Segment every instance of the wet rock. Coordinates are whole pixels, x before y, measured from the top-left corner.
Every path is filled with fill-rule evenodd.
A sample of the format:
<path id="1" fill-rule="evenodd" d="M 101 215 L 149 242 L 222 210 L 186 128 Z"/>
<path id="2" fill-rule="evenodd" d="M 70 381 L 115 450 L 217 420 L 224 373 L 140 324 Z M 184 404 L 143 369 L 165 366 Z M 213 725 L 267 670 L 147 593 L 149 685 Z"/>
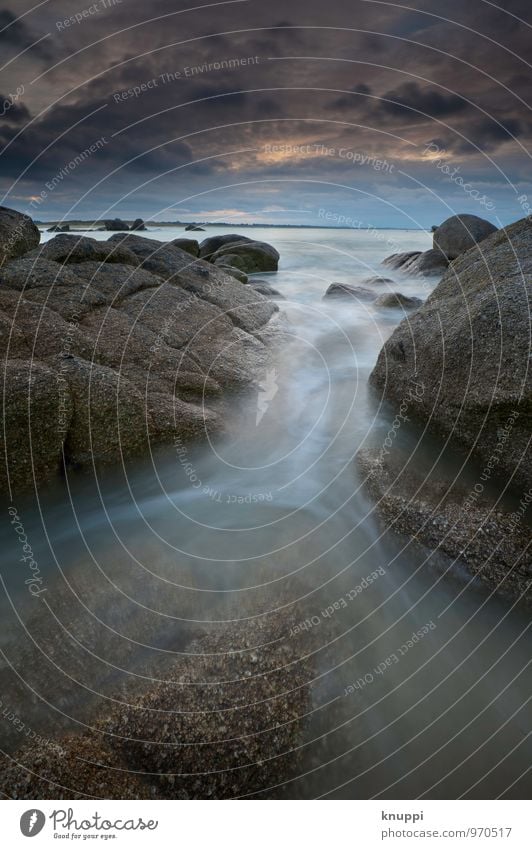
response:
<path id="1" fill-rule="evenodd" d="M 413 378 L 423 383 L 426 391 L 416 409 L 418 418 L 440 432 L 451 434 L 487 462 L 494 455 L 498 473 L 512 477 L 515 484 L 532 485 L 529 437 L 532 426 L 532 373 L 530 367 L 530 304 L 532 300 L 532 223 L 526 218 L 491 235 L 481 243 L 482 249 L 473 248 L 454 261 L 425 303 L 396 329 L 382 349 L 370 381 L 388 399 L 396 402 L 404 396 Z"/>
<path id="2" fill-rule="evenodd" d="M 187 231 L 204 231 L 204 228 L 194 224 L 190 224 L 185 227 L 186 232 Z"/>
<path id="3" fill-rule="evenodd" d="M 9 208 L 0 206 L 0 267 L 9 259 L 19 257 L 36 247 L 40 241 L 40 234 L 39 230 L 30 217 Z"/>
<path id="4" fill-rule="evenodd" d="M 5 454 L 2 464 L 1 477 L 3 489 L 9 484 L 15 491 L 21 480 L 41 480 L 58 473 L 60 469 L 64 436 L 70 425 L 73 413 L 73 402 L 69 387 L 58 380 L 55 370 L 43 363 L 31 359 L 27 360 L 9 359 L 3 366 L 4 399 L 3 404 L 3 421 L 5 444 Z"/>
<path id="5" fill-rule="evenodd" d="M 450 558 L 448 569 L 455 569 L 459 563 L 472 575 L 477 576 L 490 590 L 495 589 L 502 595 L 532 604 L 532 562 L 527 552 L 530 540 L 529 530 L 524 524 L 516 523 L 514 514 L 503 512 L 498 505 L 481 498 L 471 501 L 471 489 L 452 481 L 438 481 L 433 473 L 422 474 L 412 459 L 395 450 L 391 452 L 364 449 L 357 454 L 357 464 L 364 478 L 364 485 L 377 504 L 376 508 L 387 527 L 434 551 L 438 551 Z"/>
<path id="6" fill-rule="evenodd" d="M 249 280 L 249 284 L 251 285 L 253 289 L 261 294 L 265 297 L 274 299 L 279 300 L 285 300 L 285 296 L 278 290 L 266 283 L 260 280 Z"/>
<path id="7" fill-rule="evenodd" d="M 412 259 L 407 261 L 401 265 L 400 270 L 405 273 L 418 276 L 441 276 L 446 270 L 449 264 L 449 260 L 439 249 L 435 248 L 423 252 Z"/>
<path id="8" fill-rule="evenodd" d="M 175 239 L 170 243 L 176 246 L 195 257 L 199 257 L 199 244 L 197 240 L 182 238 Z"/>
<path id="9" fill-rule="evenodd" d="M 378 307 L 389 308 L 400 308 L 404 310 L 413 310 L 418 308 L 423 303 L 421 299 L 413 296 L 407 296 L 397 292 L 389 292 L 378 296 L 374 301 L 374 305 Z"/>
<path id="10" fill-rule="evenodd" d="M 367 278 L 363 279 L 360 283 L 361 286 L 374 285 L 392 285 L 396 282 L 390 278 L 385 277 L 381 276 L 374 276 Z"/>
<path id="11" fill-rule="evenodd" d="M 268 360 L 269 323 L 279 307 L 248 286 L 244 286 L 222 269 L 192 257 L 178 247 L 130 234 L 102 242 L 83 237 L 61 235 L 23 258 L 8 261 L 0 271 L 0 349 L 3 353 L 6 379 L 4 401 L 7 453 L 0 467 L 0 483 L 5 486 L 8 479 L 17 491 L 38 483 L 58 472 L 63 459 L 67 466 L 86 467 L 111 462 L 148 450 L 151 445 L 179 437 L 184 441 L 203 437 L 223 428 L 223 391 L 247 388 Z"/>
<path id="12" fill-rule="evenodd" d="M 59 235 L 45 243 L 28 255 L 29 257 L 52 261 L 64 264 L 79 263 L 90 261 L 98 261 L 102 263 L 120 263 L 136 266 L 140 263 L 135 254 L 119 244 L 113 244 L 84 236 L 68 235 Z"/>
<path id="13" fill-rule="evenodd" d="M 375 292 L 360 286 L 353 286 L 349 284 L 339 283 L 332 283 L 328 288 L 324 296 L 324 299 L 353 299 L 356 301 L 375 301 L 377 296 Z"/>
<path id="14" fill-rule="evenodd" d="M 54 225 L 51 227 L 47 229 L 47 232 L 59 233 L 68 232 L 70 231 L 70 226 L 69 224 L 66 224 L 62 225 Z"/>
<path id="15" fill-rule="evenodd" d="M 137 218 L 132 224 L 130 230 L 133 231 L 146 231 L 146 227 L 144 222 L 142 218 Z"/>
<path id="16" fill-rule="evenodd" d="M 110 231 L 129 231 L 129 225 L 124 220 L 117 218 L 110 220 L 105 220 L 104 223 L 105 230 Z"/>
<path id="17" fill-rule="evenodd" d="M 404 264 L 413 260 L 418 257 L 421 253 L 420 251 L 411 251 L 409 252 L 394 253 L 383 260 L 382 264 L 393 269 L 400 269 Z"/>
<path id="18" fill-rule="evenodd" d="M 200 258 L 209 259 L 219 248 L 232 243 L 252 242 L 253 240 L 247 237 L 236 234 L 228 234 L 224 235 L 209 237 L 200 243 Z"/>
<path id="19" fill-rule="evenodd" d="M 449 260 L 454 259 L 495 232 L 497 228 L 490 222 L 477 216 L 468 214 L 450 216 L 433 232 L 433 244 L 435 249 L 439 249 Z"/>
<path id="20" fill-rule="evenodd" d="M 215 264 L 243 284 L 248 284 L 248 275 L 236 265 L 232 265 L 232 257 L 228 256 L 217 260 Z M 238 257 L 234 258 L 238 261 Z"/>
<path id="21" fill-rule="evenodd" d="M 211 255 L 211 262 L 215 263 L 217 259 L 224 256 L 231 255 L 231 264 L 247 273 L 260 272 L 277 271 L 279 258 L 279 254 L 273 246 L 263 242 L 249 241 L 244 242 L 240 241 L 224 245 Z M 239 265 L 236 266 L 236 257 L 239 261 Z"/>
<path id="22" fill-rule="evenodd" d="M 9 798 L 30 800 L 49 799 L 85 799 L 90 798 L 129 799 L 145 799 L 154 798 L 153 790 L 149 781 L 144 781 L 128 769 L 105 743 L 92 737 L 80 735 L 65 735 L 56 741 L 46 740 L 42 743 L 25 745 L 18 753 L 15 761 L 4 755 L 0 756 L 2 765 L 0 786 Z"/>

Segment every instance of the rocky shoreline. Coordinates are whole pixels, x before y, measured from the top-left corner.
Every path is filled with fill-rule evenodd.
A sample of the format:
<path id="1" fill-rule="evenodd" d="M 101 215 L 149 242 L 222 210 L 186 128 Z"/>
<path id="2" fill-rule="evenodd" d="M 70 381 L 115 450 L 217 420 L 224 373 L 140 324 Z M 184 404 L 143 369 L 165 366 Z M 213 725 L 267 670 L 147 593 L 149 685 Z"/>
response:
<path id="1" fill-rule="evenodd" d="M 0 473 L 1 484 L 13 493 L 37 486 L 65 469 L 97 466 L 148 451 L 154 444 L 204 438 L 224 428 L 224 404 L 233 392 L 249 388 L 265 368 L 269 355 L 269 340 L 279 307 L 254 288 L 235 279 L 241 272 L 216 254 L 208 260 L 193 256 L 177 245 L 148 239 L 133 233 L 115 234 L 107 242 L 62 233 L 40 246 L 40 233 L 28 216 L 0 208 L 0 313 L 4 383 L 5 454 Z M 273 267 L 279 256 L 273 247 L 234 236 L 234 260 L 243 268 Z"/>
<path id="2" fill-rule="evenodd" d="M 399 428 L 409 420 L 417 421 L 442 440 L 458 444 L 478 466 L 478 476 L 467 493 L 457 483 L 423 479 L 413 472 L 411 458 L 392 445 L 358 453 L 357 462 L 382 518 L 396 530 L 461 563 L 473 575 L 477 575 L 491 588 L 514 599 L 531 603 L 532 562 L 530 520 L 527 509 L 532 499 L 532 375 L 530 367 L 530 304 L 532 300 L 532 222 L 528 217 L 500 230 L 474 216 L 455 216 L 434 231 L 434 250 L 446 251 L 446 272 L 422 306 L 401 322 L 384 345 L 369 380 L 377 404 L 387 402 Z M 383 264 L 412 272 L 412 263 L 425 255 L 404 254 L 390 256 Z M 506 508 L 499 503 L 507 491 L 514 496 L 515 509 Z M 499 481 L 499 497 L 488 493 L 488 485 Z M 415 404 L 407 402 L 416 386 Z"/>

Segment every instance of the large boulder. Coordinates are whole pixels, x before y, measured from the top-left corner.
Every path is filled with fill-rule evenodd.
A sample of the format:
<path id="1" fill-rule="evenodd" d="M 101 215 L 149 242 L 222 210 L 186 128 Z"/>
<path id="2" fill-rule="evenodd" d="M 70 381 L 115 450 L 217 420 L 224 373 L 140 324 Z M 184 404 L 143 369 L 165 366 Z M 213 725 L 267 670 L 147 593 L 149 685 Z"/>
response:
<path id="1" fill-rule="evenodd" d="M 0 267 L 9 259 L 21 256 L 36 247 L 40 241 L 40 231 L 29 216 L 6 207 L 0 206 Z"/>
<path id="2" fill-rule="evenodd" d="M 247 237 L 236 234 L 226 234 L 222 235 L 209 237 L 203 240 L 200 244 L 200 249 L 199 254 L 201 258 L 208 259 L 220 248 L 226 245 L 233 243 L 252 242 L 253 240 Z"/>
<path id="3" fill-rule="evenodd" d="M 61 235 L 27 256 L 6 262 L 0 270 L 0 353 L 3 360 L 4 386 L 5 458 L 0 467 L 0 484 L 18 491 L 45 480 L 63 467 L 88 467 L 114 461 L 148 450 L 151 445 L 176 439 L 184 441 L 211 434 L 223 427 L 224 391 L 250 387 L 256 373 L 268 364 L 267 338 L 274 332 L 267 325 L 279 307 L 219 268 L 199 260 L 177 247 L 131 234 L 105 242 Z"/>
<path id="4" fill-rule="evenodd" d="M 241 241 L 224 245 L 215 252 L 211 257 L 211 262 L 216 263 L 217 259 L 222 257 L 231 255 L 231 264 L 235 267 L 235 261 L 240 260 L 239 268 L 247 273 L 274 271 L 278 270 L 279 253 L 275 248 L 267 243 L 255 241 Z"/>
<path id="5" fill-rule="evenodd" d="M 468 214 L 450 216 L 433 232 L 433 247 L 440 250 L 449 260 L 454 259 L 495 232 L 497 228 L 488 221 L 477 216 Z"/>
<path id="6" fill-rule="evenodd" d="M 504 473 L 516 483 L 532 484 L 532 458 L 529 445 L 532 422 L 532 371 L 530 367 L 530 304 L 532 300 L 532 222 L 527 217 L 485 239 L 481 250 L 476 247 L 456 259 L 425 303 L 396 329 L 382 349 L 370 378 L 371 383 L 390 401 L 400 404 L 415 384 L 424 386 L 423 392 L 412 411 L 432 428 L 456 438 L 475 453 L 483 463 L 491 464 L 487 474 Z"/>
<path id="7" fill-rule="evenodd" d="M 261 280 L 255 279 L 257 280 L 250 280 L 248 281 L 252 288 L 257 292 L 268 298 L 279 300 L 286 300 L 285 296 L 278 290 Z"/>
<path id="8" fill-rule="evenodd" d="M 142 218 L 137 218 L 132 224 L 130 229 L 132 230 L 130 231 L 146 231 L 146 227 L 144 222 Z"/>
<path id="9" fill-rule="evenodd" d="M 120 263 L 136 266 L 140 263 L 134 253 L 121 245 L 97 240 L 89 237 L 63 234 L 55 237 L 28 254 L 29 257 L 58 262 L 62 264 L 78 263 L 90 261 L 99 261 L 103 263 Z"/>

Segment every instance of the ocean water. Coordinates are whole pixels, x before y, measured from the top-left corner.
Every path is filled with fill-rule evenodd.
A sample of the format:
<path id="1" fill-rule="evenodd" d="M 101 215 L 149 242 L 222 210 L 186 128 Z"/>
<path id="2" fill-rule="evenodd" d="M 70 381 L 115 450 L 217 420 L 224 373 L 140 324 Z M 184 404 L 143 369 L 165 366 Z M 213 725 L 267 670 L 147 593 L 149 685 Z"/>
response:
<path id="1" fill-rule="evenodd" d="M 365 491 L 354 457 L 360 448 L 382 442 L 394 413 L 378 404 L 366 382 L 383 342 L 404 315 L 401 309 L 379 310 L 368 304 L 322 299 L 330 282 L 356 283 L 383 273 L 395 282 L 375 285 L 380 293 L 391 290 L 425 298 L 435 284 L 384 270 L 380 261 L 393 251 L 429 249 L 431 234 L 417 231 L 254 228 L 241 233 L 273 244 L 282 255 L 278 273 L 259 275 L 279 290 L 283 339 L 274 364 L 262 377 L 261 386 L 234 402 L 231 436 L 187 450 L 185 463 L 171 446 L 93 477 L 79 472 L 50 485 L 17 506 L 48 587 L 47 605 L 36 610 L 20 578 L 20 554 L 7 521 L 0 528 L 4 556 L 1 641 L 5 697 L 12 709 L 44 734 L 85 727 L 131 679 L 155 676 L 168 655 L 182 650 L 197 633 L 223 632 L 229 621 L 247 622 L 280 608 L 286 612 L 287 633 L 306 619 L 316 671 L 300 766 L 291 781 L 269 792 L 289 798 L 478 798 L 525 795 L 531 760 L 529 699 L 531 694 L 529 622 L 516 606 L 493 595 L 461 569 L 383 528 Z M 419 450 L 420 462 L 436 460 L 442 447 L 405 426 L 397 439 L 398 451 Z M 146 236 L 163 240 L 185 236 L 197 238 L 239 230 L 237 225 L 195 234 L 172 228 L 155 228 Z M 464 461 L 457 451 L 448 451 L 439 459 L 439 474 L 452 476 Z M 17 735 L 2 721 L 6 748 L 14 748 Z M 55 675 L 43 675 L 40 667 L 50 655 L 52 645 Z M 475 470 L 468 467 L 461 473 L 474 479 Z"/>

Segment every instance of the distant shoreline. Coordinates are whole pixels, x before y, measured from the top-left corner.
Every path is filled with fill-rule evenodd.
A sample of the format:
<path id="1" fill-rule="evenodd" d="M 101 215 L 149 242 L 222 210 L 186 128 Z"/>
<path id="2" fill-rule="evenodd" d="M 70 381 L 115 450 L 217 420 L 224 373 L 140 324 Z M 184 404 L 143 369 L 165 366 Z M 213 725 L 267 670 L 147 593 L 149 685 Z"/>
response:
<path id="1" fill-rule="evenodd" d="M 304 229 L 365 231 L 384 230 L 407 232 L 430 232 L 430 228 L 409 228 L 369 226 L 364 228 L 348 226 L 331 226 L 288 224 L 280 224 L 262 223 L 258 224 L 221 222 L 210 222 L 206 223 L 198 223 L 194 226 L 200 227 L 204 230 L 214 227 L 232 228 L 237 230 L 242 228 L 277 229 Z M 102 222 L 96 221 L 63 220 L 59 219 L 45 222 L 41 221 L 34 221 L 39 228 L 43 229 L 58 225 L 62 226 L 68 224 L 71 228 L 77 228 L 81 231 L 93 230 L 102 232 Z M 145 222 L 146 230 L 137 233 L 146 232 L 160 228 L 178 228 L 185 229 L 191 222 Z M 197 230 L 189 230 L 188 233 L 201 232 Z M 105 232 L 122 232 L 118 231 L 105 230 Z M 71 229 L 70 232 L 76 232 L 76 229 Z"/>

